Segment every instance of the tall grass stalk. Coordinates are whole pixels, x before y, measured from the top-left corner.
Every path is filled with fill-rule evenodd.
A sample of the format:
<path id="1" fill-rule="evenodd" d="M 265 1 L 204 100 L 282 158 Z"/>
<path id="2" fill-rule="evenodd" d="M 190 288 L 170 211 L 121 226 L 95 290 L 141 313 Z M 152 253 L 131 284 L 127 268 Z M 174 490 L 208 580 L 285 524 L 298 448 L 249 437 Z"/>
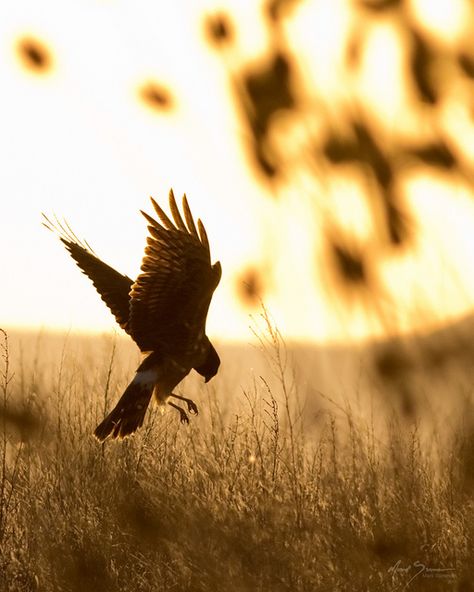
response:
<path id="1" fill-rule="evenodd" d="M 263 341 L 270 371 L 241 376 L 231 391 L 225 365 L 212 385 L 189 379 L 181 388 L 200 403 L 200 413 L 188 427 L 182 427 L 173 410 L 164 414 L 153 408 L 140 432 L 124 442 L 106 442 L 103 448 L 92 437 L 99 410 L 116 400 L 122 389 L 123 346 L 118 342 L 88 357 L 92 339 L 80 357 L 70 338 L 53 359 L 24 364 L 22 380 L 14 380 L 8 343 L 4 333 L 2 380 L 2 437 L 0 589 L 9 592 L 105 590 L 109 591 L 214 590 L 250 591 L 323 590 L 467 590 L 471 582 L 474 523 L 470 472 L 471 429 L 464 413 L 464 428 L 454 422 L 449 433 L 437 434 L 442 454 L 434 456 L 421 437 L 421 425 L 375 411 L 355 412 L 352 400 L 342 404 L 330 397 L 318 397 L 320 410 L 316 424 L 305 424 L 298 373 L 291 370 L 291 354 L 270 327 Z M 36 418 L 39 429 L 20 432 L 10 412 L 33 383 L 43 411 Z M 417 562 L 434 569 L 447 569 L 438 577 L 418 577 L 409 584 Z M 386 424 L 386 438 L 381 437 L 380 425 Z"/>

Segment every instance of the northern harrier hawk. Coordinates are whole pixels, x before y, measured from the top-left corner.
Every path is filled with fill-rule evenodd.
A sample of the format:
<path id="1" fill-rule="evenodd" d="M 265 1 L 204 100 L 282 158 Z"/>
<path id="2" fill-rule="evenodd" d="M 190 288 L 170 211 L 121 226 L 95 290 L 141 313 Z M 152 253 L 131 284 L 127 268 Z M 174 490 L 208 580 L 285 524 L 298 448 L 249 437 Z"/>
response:
<path id="1" fill-rule="evenodd" d="M 193 368 L 208 381 L 217 374 L 220 363 L 219 356 L 205 333 L 206 318 L 213 293 L 221 278 L 221 266 L 219 262 L 211 265 L 209 242 L 203 225 L 199 219 L 196 227 L 185 194 L 183 200 L 184 223 L 171 190 L 169 196 L 169 204 L 174 223 L 151 197 L 152 203 L 161 223 L 142 211 L 148 223 L 149 234 L 140 274 L 135 281 L 119 273 L 98 258 L 87 243 L 78 240 L 67 224 L 54 224 L 44 215 L 46 227 L 56 232 L 80 268 L 92 281 L 96 289 L 115 317 L 120 326 L 132 337 L 146 357 L 140 365 L 134 378 L 125 391 L 115 407 L 93 432 L 99 441 L 104 441 L 107 437 L 122 438 L 134 432 L 142 425 L 149 402 L 153 393 L 160 404 L 168 403 L 179 411 L 183 423 L 189 423 L 187 412 L 170 400 L 170 396 L 185 401 L 189 412 L 197 414 L 198 410 L 193 401 L 171 392 Z"/>

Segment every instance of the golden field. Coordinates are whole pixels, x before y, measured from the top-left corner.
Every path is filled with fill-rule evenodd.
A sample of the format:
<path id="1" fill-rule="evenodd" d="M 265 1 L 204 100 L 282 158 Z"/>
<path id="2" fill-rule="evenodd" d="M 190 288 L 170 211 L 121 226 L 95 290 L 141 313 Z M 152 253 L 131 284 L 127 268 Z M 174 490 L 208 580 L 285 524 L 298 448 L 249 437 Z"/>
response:
<path id="1" fill-rule="evenodd" d="M 172 408 L 163 413 L 154 405 L 141 431 L 125 441 L 97 444 L 91 433 L 134 374 L 140 355 L 129 342 L 115 335 L 73 337 L 65 335 L 16 333 L 2 334 L 0 476 L 0 589 L 5 591 L 170 590 L 208 591 L 359 590 L 471 590 L 474 573 L 474 429 L 471 393 L 453 381 L 443 397 L 451 402 L 444 416 L 423 407 L 423 396 L 414 406 L 398 405 L 387 361 L 378 387 L 369 388 L 361 378 L 337 397 L 320 389 L 318 375 L 323 352 L 289 347 L 267 317 L 256 346 L 218 345 L 223 362 L 219 375 L 207 385 L 190 376 L 179 390 L 196 400 L 201 413 L 184 427 Z"/>

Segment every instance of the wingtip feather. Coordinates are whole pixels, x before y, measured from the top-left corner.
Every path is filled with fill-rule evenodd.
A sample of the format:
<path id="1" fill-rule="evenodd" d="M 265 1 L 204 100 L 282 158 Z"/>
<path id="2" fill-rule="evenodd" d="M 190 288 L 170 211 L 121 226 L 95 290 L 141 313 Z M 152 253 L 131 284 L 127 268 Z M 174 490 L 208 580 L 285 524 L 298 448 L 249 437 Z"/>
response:
<path id="1" fill-rule="evenodd" d="M 210 247 L 208 238 L 207 233 L 203 224 L 201 220 L 199 218 L 197 222 L 198 224 L 199 234 L 200 240 L 203 246 L 204 246 L 210 257 Z"/>
<path id="2" fill-rule="evenodd" d="M 161 221 L 164 227 L 170 230 L 176 228 L 172 221 L 170 219 L 159 205 L 154 198 L 150 196 L 150 199 L 152 203 L 154 209 Z M 157 224 L 155 220 L 154 222 L 155 226 Z"/>
<path id="3" fill-rule="evenodd" d="M 183 194 L 182 202 L 186 223 L 189 231 L 192 236 L 199 240 L 199 238 L 194 221 L 187 199 L 186 194 Z"/>
<path id="4" fill-rule="evenodd" d="M 43 221 L 41 222 L 43 226 L 44 226 L 49 229 L 48 230 L 52 231 L 53 229 L 53 225 L 50 220 L 44 212 L 41 212 L 41 214 Z"/>
<path id="5" fill-rule="evenodd" d="M 157 221 L 144 211 L 142 210 L 140 210 L 140 212 L 144 217 L 150 225 L 155 226 L 157 225 Z"/>
<path id="6" fill-rule="evenodd" d="M 169 197 L 169 207 L 176 225 L 179 230 L 186 232 L 189 232 L 185 225 L 182 218 L 178 208 L 176 202 L 173 190 L 170 188 Z"/>
<path id="7" fill-rule="evenodd" d="M 69 249 L 70 246 L 74 245 L 83 249 L 93 255 L 96 256 L 95 252 L 87 241 L 79 239 L 65 219 L 62 222 L 55 214 L 53 222 L 46 214 L 42 213 L 43 220 L 42 225 L 57 236 L 62 243 Z"/>

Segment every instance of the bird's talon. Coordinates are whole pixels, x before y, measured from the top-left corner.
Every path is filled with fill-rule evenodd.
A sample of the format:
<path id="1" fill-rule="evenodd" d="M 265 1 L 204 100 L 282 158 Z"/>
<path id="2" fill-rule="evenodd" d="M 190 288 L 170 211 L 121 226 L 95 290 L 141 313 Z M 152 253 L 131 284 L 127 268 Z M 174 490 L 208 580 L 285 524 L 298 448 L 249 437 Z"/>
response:
<path id="1" fill-rule="evenodd" d="M 170 396 L 185 402 L 188 408 L 188 410 L 191 414 L 196 415 L 199 413 L 197 405 L 192 400 L 185 397 L 181 395 L 177 395 L 173 393 L 172 392 Z M 170 404 L 174 406 L 174 404 L 170 403 Z"/>
<path id="2" fill-rule="evenodd" d="M 184 411 L 182 411 L 180 420 L 182 424 L 189 424 L 189 419 L 187 415 Z"/>
<path id="3" fill-rule="evenodd" d="M 197 405 L 192 401 L 189 401 L 188 404 L 188 410 L 191 414 L 198 415 L 199 413 Z"/>

